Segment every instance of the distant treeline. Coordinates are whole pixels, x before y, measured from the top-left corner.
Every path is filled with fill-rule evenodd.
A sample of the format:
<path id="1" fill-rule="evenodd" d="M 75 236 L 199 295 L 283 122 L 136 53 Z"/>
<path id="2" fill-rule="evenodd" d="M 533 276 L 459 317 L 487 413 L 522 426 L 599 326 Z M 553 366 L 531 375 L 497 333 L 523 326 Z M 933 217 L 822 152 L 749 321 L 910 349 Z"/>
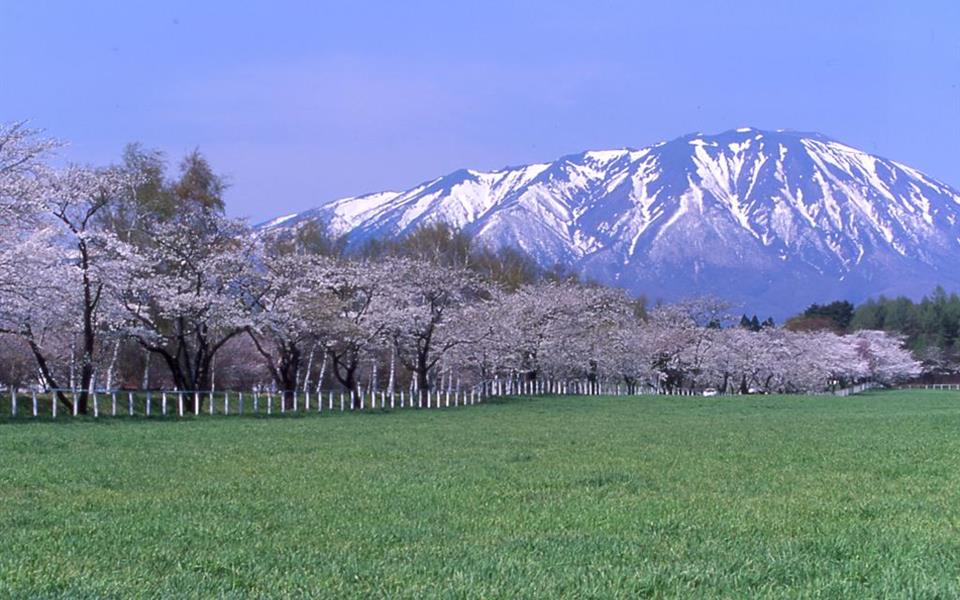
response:
<path id="1" fill-rule="evenodd" d="M 939 286 L 933 292 L 918 301 L 902 296 L 891 298 L 882 295 L 875 299 L 870 299 L 858 305 L 845 301 L 837 301 L 827 304 L 813 304 L 802 313 L 788 320 L 784 326 L 795 331 L 830 330 L 841 334 L 862 330 L 879 330 L 899 333 L 905 336 L 908 347 L 930 367 L 942 366 L 941 370 L 955 370 L 947 368 L 949 364 L 955 364 L 960 356 L 960 347 L 957 340 L 960 333 L 960 296 L 955 292 L 949 293 Z"/>

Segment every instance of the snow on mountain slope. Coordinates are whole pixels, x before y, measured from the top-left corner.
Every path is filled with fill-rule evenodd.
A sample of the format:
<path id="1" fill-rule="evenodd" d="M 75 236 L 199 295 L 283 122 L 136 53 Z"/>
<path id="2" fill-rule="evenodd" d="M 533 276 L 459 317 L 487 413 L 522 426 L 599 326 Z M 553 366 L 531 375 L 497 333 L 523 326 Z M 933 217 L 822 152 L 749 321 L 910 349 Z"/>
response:
<path id="1" fill-rule="evenodd" d="M 488 172 L 463 169 L 402 192 L 385 192 L 341 200 L 263 225 L 267 228 L 292 227 L 306 220 L 320 219 L 355 245 L 377 236 L 401 236 L 428 222 L 444 221 L 473 235 L 480 244 L 519 247 L 545 266 L 563 262 L 593 278 L 657 298 L 667 299 L 714 292 L 748 308 L 781 316 L 803 307 L 806 303 L 843 297 L 855 300 L 881 293 L 923 294 L 936 284 L 960 285 L 960 192 L 905 165 L 866 153 L 818 134 L 741 128 L 716 135 L 693 134 L 640 150 L 587 151 L 550 162 Z"/>

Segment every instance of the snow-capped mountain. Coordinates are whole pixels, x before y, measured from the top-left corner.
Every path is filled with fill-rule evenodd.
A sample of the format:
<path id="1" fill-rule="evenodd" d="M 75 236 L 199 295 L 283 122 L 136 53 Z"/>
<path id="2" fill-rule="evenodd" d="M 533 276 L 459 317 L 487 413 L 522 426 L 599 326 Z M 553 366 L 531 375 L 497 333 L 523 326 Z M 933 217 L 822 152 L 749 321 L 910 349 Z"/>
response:
<path id="1" fill-rule="evenodd" d="M 542 265 L 568 264 L 591 278 L 664 300 L 712 292 L 750 310 L 782 317 L 810 303 L 845 298 L 857 301 L 879 293 L 916 295 L 930 291 L 937 283 L 950 287 L 960 285 L 960 192 L 901 163 L 880 158 L 818 134 L 743 128 L 715 135 L 693 134 L 646 148 L 583 152 L 550 162 L 491 171 L 461 170 L 401 192 L 383 192 L 339 200 L 312 210 L 265 223 L 265 228 L 292 227 L 306 220 L 319 219 L 354 244 L 379 236 L 402 236 L 422 224 L 443 221 L 472 234 L 478 242 L 492 246 L 510 245 L 526 251 Z"/>

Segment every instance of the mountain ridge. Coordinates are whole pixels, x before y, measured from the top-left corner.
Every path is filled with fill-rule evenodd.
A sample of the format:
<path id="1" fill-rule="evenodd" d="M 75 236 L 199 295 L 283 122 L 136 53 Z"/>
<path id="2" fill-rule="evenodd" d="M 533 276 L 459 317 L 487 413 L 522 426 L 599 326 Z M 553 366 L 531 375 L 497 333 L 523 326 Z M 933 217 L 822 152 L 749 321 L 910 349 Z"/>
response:
<path id="1" fill-rule="evenodd" d="M 960 191 L 903 163 L 867 153 L 819 133 L 743 127 L 712 135 L 693 133 L 640 149 L 588 150 L 549 161 L 488 171 L 461 169 L 402 191 L 378 192 L 334 201 L 314 209 L 263 224 L 264 229 L 289 228 L 308 220 L 320 220 L 354 246 L 374 237 L 402 236 L 422 224 L 441 221 L 461 229 L 488 246 L 513 246 L 531 255 L 540 265 L 564 264 L 594 279 L 665 300 L 711 292 L 747 307 L 782 317 L 812 302 L 844 297 L 856 301 L 882 293 L 926 293 L 936 284 L 960 284 Z"/>

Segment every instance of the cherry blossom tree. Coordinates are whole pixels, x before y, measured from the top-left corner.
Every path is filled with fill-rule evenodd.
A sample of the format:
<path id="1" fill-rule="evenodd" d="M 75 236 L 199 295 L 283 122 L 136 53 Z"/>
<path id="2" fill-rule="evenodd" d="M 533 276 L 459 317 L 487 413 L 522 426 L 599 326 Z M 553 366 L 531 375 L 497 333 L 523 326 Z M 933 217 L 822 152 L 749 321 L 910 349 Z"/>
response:
<path id="1" fill-rule="evenodd" d="M 131 183 L 124 173 L 114 169 L 93 169 L 72 166 L 57 171 L 42 163 L 54 143 L 36 138 L 36 133 L 15 125 L 0 128 L 0 193 L 2 197 L 0 216 L 5 235 L 0 255 L 0 268 L 5 296 L 0 306 L 0 331 L 21 336 L 34 354 L 42 382 L 53 389 L 63 387 L 50 360 L 53 351 L 47 346 L 54 331 L 62 341 L 63 333 L 74 332 L 78 339 L 79 376 L 70 380 L 71 387 L 79 386 L 78 412 L 87 412 L 87 393 L 94 385 L 95 362 L 104 333 L 117 330 L 116 306 L 109 291 L 127 264 L 125 247 L 102 222 L 101 218 L 109 205 L 126 192 Z M 60 400 L 66 403 L 67 399 L 61 393 Z"/>
<path id="2" fill-rule="evenodd" d="M 491 286 L 469 271 L 454 267 L 439 266 L 425 261 L 409 259 L 397 259 L 391 263 L 390 296 L 386 299 L 391 309 L 387 319 L 389 323 L 386 331 L 395 348 L 397 359 L 414 375 L 417 388 L 421 393 L 431 390 L 431 375 L 442 358 L 453 349 L 464 344 L 476 343 L 486 332 L 460 326 L 465 316 L 465 309 L 472 303 L 489 301 L 493 294 Z"/>
<path id="3" fill-rule="evenodd" d="M 263 289 L 255 301 L 254 317 L 249 332 L 278 386 L 289 396 L 296 389 L 310 352 L 319 346 L 322 354 L 330 359 L 332 374 L 344 387 L 354 393 L 355 402 L 359 403 L 359 368 L 363 358 L 385 343 L 384 333 L 392 307 L 388 298 L 392 274 L 391 259 L 387 258 L 375 263 L 348 261 L 326 257 L 294 254 L 265 258 L 262 272 Z"/>
<path id="4" fill-rule="evenodd" d="M 168 368 L 178 389 L 190 391 L 210 390 L 214 356 L 228 342 L 251 327 L 249 303 L 255 280 L 255 248 L 250 231 L 242 222 L 227 218 L 217 211 L 201 207 L 190 207 L 172 219 L 152 222 L 148 226 L 150 245 L 138 249 L 130 259 L 135 265 L 125 283 L 121 297 L 128 319 L 128 332 L 142 347 L 160 358 Z"/>
<path id="5" fill-rule="evenodd" d="M 56 174 L 48 180 L 47 203 L 54 222 L 59 229 L 56 245 L 64 250 L 69 272 L 66 280 L 73 282 L 69 295 L 76 298 L 74 313 L 78 319 L 80 359 L 79 363 L 80 413 L 87 410 L 87 394 L 94 386 L 95 357 L 100 348 L 104 331 L 117 331 L 120 326 L 119 305 L 115 303 L 117 295 L 113 290 L 122 279 L 124 271 L 130 263 L 128 259 L 130 249 L 116 237 L 113 231 L 103 227 L 99 219 L 106 207 L 127 191 L 132 183 L 122 171 L 111 169 L 95 170 L 79 168 L 70 168 Z"/>
<path id="6" fill-rule="evenodd" d="M 55 141 L 41 137 L 40 132 L 29 129 L 23 121 L 9 124 L 0 124 L 0 330 L 23 338 L 28 344 L 33 340 L 31 351 L 37 359 L 39 370 L 50 372 L 50 367 L 46 363 L 46 355 L 38 343 L 49 327 L 53 327 L 52 316 L 58 321 L 65 310 L 56 310 L 56 302 L 49 302 L 43 315 L 33 313 L 38 296 L 59 301 L 60 295 L 49 279 L 67 276 L 61 265 L 61 255 L 53 243 L 55 231 L 47 217 L 44 203 L 47 179 L 51 173 L 44 162 L 59 144 Z"/>
<path id="7" fill-rule="evenodd" d="M 263 359 L 276 386 L 282 392 L 283 400 L 288 407 L 292 404 L 292 397 L 298 387 L 301 371 L 309 349 L 316 346 L 336 314 L 332 298 L 322 290 L 325 258 L 291 253 L 264 257 L 251 296 L 251 321 L 247 331 L 257 351 Z"/>
<path id="8" fill-rule="evenodd" d="M 923 372 L 923 365 L 915 359 L 911 352 L 905 348 L 905 340 L 903 336 L 882 331 L 868 330 L 860 330 L 848 337 L 866 365 L 870 379 L 883 384 L 895 383 L 917 377 Z"/>
<path id="9" fill-rule="evenodd" d="M 343 387 L 354 392 L 354 402 L 361 402 L 357 394 L 360 390 L 358 374 L 362 360 L 388 345 L 391 340 L 390 332 L 398 331 L 401 325 L 398 321 L 402 309 L 396 299 L 398 276 L 404 272 L 408 261 L 385 257 L 376 261 L 340 261 L 327 270 L 324 277 L 323 290 L 336 300 L 336 318 L 331 320 L 325 349 L 330 359 L 332 374 Z"/>

